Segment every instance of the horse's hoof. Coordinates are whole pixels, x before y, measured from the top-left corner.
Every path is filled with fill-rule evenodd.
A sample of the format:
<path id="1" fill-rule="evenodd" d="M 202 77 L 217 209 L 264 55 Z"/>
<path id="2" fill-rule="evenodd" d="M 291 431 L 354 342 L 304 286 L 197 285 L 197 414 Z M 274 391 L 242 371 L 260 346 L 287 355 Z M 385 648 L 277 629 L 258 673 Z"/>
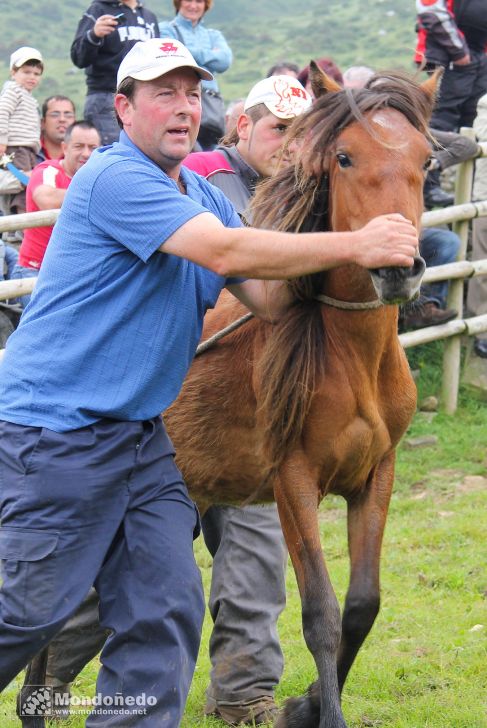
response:
<path id="1" fill-rule="evenodd" d="M 319 728 L 320 714 L 319 705 L 316 705 L 307 695 L 295 698 L 290 698 L 285 704 L 274 723 L 274 728 Z"/>

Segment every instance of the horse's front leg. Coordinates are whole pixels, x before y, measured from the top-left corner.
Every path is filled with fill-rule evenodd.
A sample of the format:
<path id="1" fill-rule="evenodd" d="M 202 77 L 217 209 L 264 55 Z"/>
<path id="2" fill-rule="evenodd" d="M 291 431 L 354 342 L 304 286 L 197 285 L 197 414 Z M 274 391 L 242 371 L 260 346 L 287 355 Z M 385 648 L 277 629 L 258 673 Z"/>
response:
<path id="1" fill-rule="evenodd" d="M 348 537 L 351 567 L 350 574 L 350 582 L 345 601 L 342 624 L 342 635 L 338 657 L 338 676 L 340 692 L 358 651 L 369 632 L 379 611 L 380 603 L 380 551 L 393 483 L 395 454 L 392 453 L 376 467 L 369 480 L 366 491 L 357 498 L 348 502 Z"/>
<path id="2" fill-rule="evenodd" d="M 286 461 L 280 472 L 280 477 L 275 494 L 283 530 L 296 575 L 301 598 L 303 631 L 306 643 L 315 660 L 319 678 L 319 691 L 313 686 L 306 696 L 289 700 L 275 724 L 276 728 L 346 728 L 340 704 L 336 663 L 341 631 L 339 606 L 326 569 L 320 541 L 317 512 L 319 497 L 316 477 L 310 472 L 308 462 L 301 452 Z"/>

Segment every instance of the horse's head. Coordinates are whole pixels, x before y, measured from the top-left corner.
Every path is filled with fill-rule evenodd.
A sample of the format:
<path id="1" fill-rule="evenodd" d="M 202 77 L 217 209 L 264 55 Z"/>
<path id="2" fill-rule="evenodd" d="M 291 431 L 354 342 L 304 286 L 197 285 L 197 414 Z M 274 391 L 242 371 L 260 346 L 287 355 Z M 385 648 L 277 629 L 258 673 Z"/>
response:
<path id="1" fill-rule="evenodd" d="M 427 123 L 434 100 L 437 78 L 432 78 L 420 86 L 404 76 L 392 74 L 374 76 L 368 83 L 366 88 L 353 92 L 344 90 L 324 75 L 314 64 L 311 71 L 313 90 L 318 99 L 316 108 L 337 116 L 337 131 L 328 148 L 323 168 L 329 179 L 329 223 L 332 230 L 352 230 L 360 228 L 375 216 L 395 212 L 400 213 L 419 229 L 423 205 L 423 185 L 425 175 L 430 163 L 431 149 L 427 139 Z M 373 286 L 378 297 L 383 303 L 401 303 L 414 297 L 418 294 L 425 263 L 418 253 L 413 268 L 388 267 L 370 271 Z"/>
<path id="2" fill-rule="evenodd" d="M 310 77 L 316 101 L 306 113 L 296 119 L 292 127 L 290 140 L 297 149 L 293 171 L 283 171 L 278 179 L 270 181 L 276 203 L 271 210 L 257 217 L 256 224 L 299 230 L 326 229 L 344 231 L 360 229 L 375 216 L 399 212 L 419 229 L 423 205 L 423 183 L 431 159 L 428 126 L 438 78 L 433 77 L 421 85 L 405 75 L 392 73 L 378 74 L 370 79 L 365 88 L 351 91 L 340 87 L 311 62 Z M 383 303 L 399 303 L 417 295 L 425 265 L 419 254 L 412 268 L 387 268 L 371 271 L 368 277 L 358 270 L 334 271 L 327 276 L 327 292 L 334 296 L 356 301 L 358 296 L 368 300 L 377 294 Z"/>

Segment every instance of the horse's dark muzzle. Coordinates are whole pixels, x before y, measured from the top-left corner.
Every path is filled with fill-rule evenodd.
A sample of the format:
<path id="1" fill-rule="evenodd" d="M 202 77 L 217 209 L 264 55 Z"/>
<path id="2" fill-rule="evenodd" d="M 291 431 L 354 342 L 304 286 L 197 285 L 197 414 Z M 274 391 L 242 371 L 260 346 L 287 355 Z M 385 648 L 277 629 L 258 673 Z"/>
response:
<path id="1" fill-rule="evenodd" d="M 386 267 L 369 270 L 374 287 L 378 297 L 385 304 L 401 304 L 418 297 L 421 282 L 426 266 L 424 259 L 419 256 L 415 256 L 413 267 Z"/>

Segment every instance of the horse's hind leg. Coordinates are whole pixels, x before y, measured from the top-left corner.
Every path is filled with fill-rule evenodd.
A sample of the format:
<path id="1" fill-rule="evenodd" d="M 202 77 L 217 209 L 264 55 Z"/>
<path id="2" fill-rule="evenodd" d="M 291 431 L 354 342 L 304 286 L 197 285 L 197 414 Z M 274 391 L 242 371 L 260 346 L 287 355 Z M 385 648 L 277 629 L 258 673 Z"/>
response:
<path id="1" fill-rule="evenodd" d="M 312 688 L 306 696 L 288 701 L 276 724 L 277 728 L 347 728 L 341 710 L 337 675 L 336 662 L 340 636 L 340 610 L 325 565 L 320 542 L 317 513 L 318 503 L 318 489 L 315 478 L 309 473 L 307 461 L 304 456 L 295 454 L 280 471 L 280 481 L 275 494 L 284 533 L 296 575 L 301 597 L 303 630 L 306 643 L 316 662 L 319 678 L 319 690 Z"/>
<path id="2" fill-rule="evenodd" d="M 392 454 L 377 467 L 370 480 L 366 492 L 356 499 L 348 503 L 348 536 L 351 567 L 350 581 L 344 607 L 342 623 L 342 635 L 337 664 L 339 686 L 341 692 L 346 678 L 359 649 L 367 636 L 379 611 L 380 603 L 380 552 L 394 476 L 394 454 Z"/>

